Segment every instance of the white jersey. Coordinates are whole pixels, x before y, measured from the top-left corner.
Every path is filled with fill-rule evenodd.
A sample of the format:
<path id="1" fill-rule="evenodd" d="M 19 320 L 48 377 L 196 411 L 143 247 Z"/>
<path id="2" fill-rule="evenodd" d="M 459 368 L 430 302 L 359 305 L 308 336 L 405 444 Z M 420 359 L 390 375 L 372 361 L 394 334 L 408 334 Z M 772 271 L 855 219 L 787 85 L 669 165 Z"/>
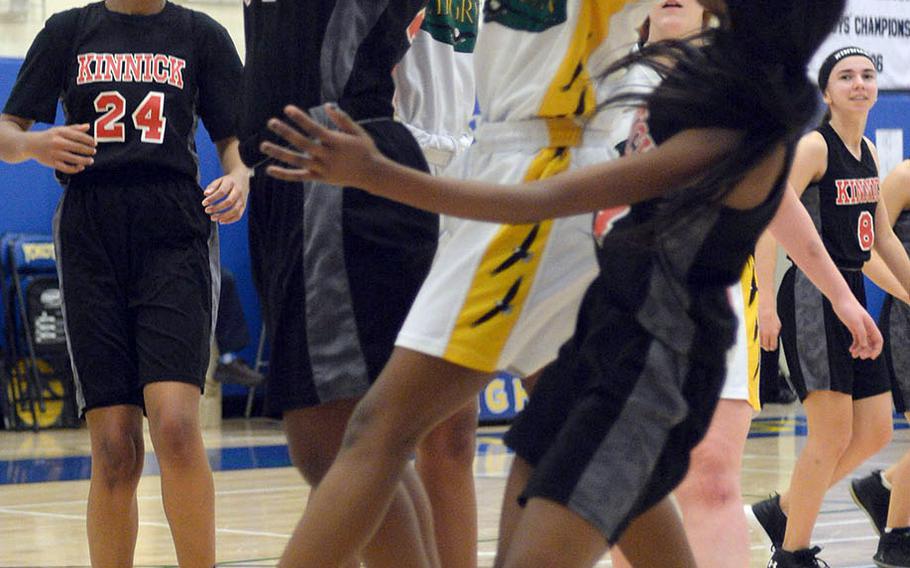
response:
<path id="1" fill-rule="evenodd" d="M 646 18 L 655 0 L 487 0 L 484 9 L 484 27 L 477 44 L 475 63 L 480 107 L 485 120 L 493 122 L 520 121 L 537 118 L 589 117 L 593 115 L 601 90 L 601 74 L 608 66 L 627 54 L 638 38 L 636 30 Z"/>
<path id="2" fill-rule="evenodd" d="M 445 167 L 453 156 L 471 144 L 472 138 L 470 127 L 475 105 L 475 86 L 473 64 L 473 54 L 478 34 L 480 17 L 480 3 L 476 1 L 466 2 L 437 1 L 431 1 L 415 22 L 412 29 L 414 33 L 411 48 L 393 72 L 396 88 L 395 106 L 398 119 L 407 125 L 424 151 L 430 166 Z"/>

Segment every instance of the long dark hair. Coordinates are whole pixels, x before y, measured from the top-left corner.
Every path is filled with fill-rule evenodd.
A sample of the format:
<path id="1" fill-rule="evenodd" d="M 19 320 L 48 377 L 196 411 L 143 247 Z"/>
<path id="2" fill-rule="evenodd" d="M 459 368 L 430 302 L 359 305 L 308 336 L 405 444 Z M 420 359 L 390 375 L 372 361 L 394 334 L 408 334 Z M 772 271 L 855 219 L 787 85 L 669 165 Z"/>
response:
<path id="1" fill-rule="evenodd" d="M 607 75 L 636 64 L 646 65 L 663 77 L 663 82 L 650 94 L 618 93 L 600 105 L 647 105 L 652 121 L 678 126 L 682 129 L 715 127 L 739 130 L 743 134 L 737 144 L 713 167 L 686 189 L 672 194 L 654 224 L 684 222 L 704 206 L 718 204 L 753 167 L 781 142 L 794 142 L 803 134 L 806 125 L 815 115 L 818 101 L 815 88 L 807 76 L 807 63 L 831 31 L 843 12 L 846 0 L 728 0 L 728 12 L 721 17 L 721 25 L 687 40 L 666 40 L 646 45 L 605 70 Z"/>

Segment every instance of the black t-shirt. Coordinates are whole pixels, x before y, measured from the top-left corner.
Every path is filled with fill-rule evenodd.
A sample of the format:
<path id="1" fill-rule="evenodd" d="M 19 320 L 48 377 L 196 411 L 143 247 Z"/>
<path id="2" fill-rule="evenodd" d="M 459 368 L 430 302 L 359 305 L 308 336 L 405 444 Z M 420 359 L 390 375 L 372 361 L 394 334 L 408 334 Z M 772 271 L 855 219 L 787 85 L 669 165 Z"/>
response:
<path id="1" fill-rule="evenodd" d="M 58 99 L 62 101 L 67 124 L 89 123 L 99 146 L 94 165 L 86 168 L 85 173 L 147 170 L 199 176 L 194 139 L 197 117 L 201 117 L 214 142 L 234 136 L 236 96 L 243 68 L 227 30 L 208 16 L 168 2 L 162 11 L 153 15 L 128 15 L 109 11 L 102 1 L 52 15 L 31 45 L 3 113 L 41 122 L 54 123 Z"/>
<path id="2" fill-rule="evenodd" d="M 241 140 L 241 157 L 251 166 L 265 158 L 257 148 L 264 137 L 273 139 L 264 126 L 268 119 L 282 114 L 283 107 L 291 103 L 305 109 L 327 102 L 336 102 L 356 120 L 393 116 L 394 83 L 390 72 L 408 49 L 407 28 L 427 0 L 391 0 L 383 2 L 372 0 L 246 0 L 244 9 L 246 57 L 238 132 Z"/>
<path id="3" fill-rule="evenodd" d="M 878 169 L 870 149 L 864 139 L 861 143 L 861 158 L 857 161 L 828 122 L 816 130 L 824 137 L 828 150 L 828 158 L 826 172 L 821 180 L 807 188 L 802 197 L 803 202 L 813 219 L 829 254 L 839 267 L 854 270 L 861 269 L 864 263 L 869 260 L 874 242 L 874 215 L 880 195 Z"/>

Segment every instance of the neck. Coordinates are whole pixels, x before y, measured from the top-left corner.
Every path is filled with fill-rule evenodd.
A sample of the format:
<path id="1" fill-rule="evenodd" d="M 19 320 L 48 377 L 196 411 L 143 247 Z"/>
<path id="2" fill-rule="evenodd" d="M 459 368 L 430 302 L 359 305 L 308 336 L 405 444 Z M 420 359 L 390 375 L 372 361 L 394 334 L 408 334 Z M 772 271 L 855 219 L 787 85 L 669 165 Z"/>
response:
<path id="1" fill-rule="evenodd" d="M 838 114 L 833 114 L 830 122 L 832 127 L 837 133 L 847 147 L 856 154 L 859 155 L 867 121 L 867 115 L 857 116 Z"/>
<path id="2" fill-rule="evenodd" d="M 105 0 L 105 6 L 111 11 L 131 15 L 153 15 L 163 11 L 167 0 Z"/>

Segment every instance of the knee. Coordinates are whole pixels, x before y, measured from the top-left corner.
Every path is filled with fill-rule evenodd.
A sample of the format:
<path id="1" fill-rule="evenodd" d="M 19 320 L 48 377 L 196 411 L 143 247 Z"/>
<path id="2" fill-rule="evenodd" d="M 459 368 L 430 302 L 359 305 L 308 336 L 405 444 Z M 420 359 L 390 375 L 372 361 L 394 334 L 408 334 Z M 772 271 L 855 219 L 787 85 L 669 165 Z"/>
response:
<path id="1" fill-rule="evenodd" d="M 291 461 L 294 466 L 311 486 L 316 486 L 320 482 L 327 472 L 331 465 L 337 453 L 337 448 L 326 448 L 317 443 L 312 444 L 308 444 L 304 447 L 297 447 L 298 445 L 292 444 L 289 448 Z"/>
<path id="2" fill-rule="evenodd" d="M 472 467 L 475 454 L 476 436 L 476 416 L 473 412 L 466 416 L 457 416 L 440 424 L 421 441 L 418 448 L 418 459 L 421 463 L 421 469 L 427 466 L 435 468 L 450 470 L 468 469 Z"/>
<path id="3" fill-rule="evenodd" d="M 709 510 L 719 510 L 732 505 L 738 507 L 741 499 L 739 465 L 739 456 L 733 455 L 722 444 L 712 444 L 706 439 L 707 444 L 703 443 L 692 452 L 690 468 L 684 480 L 676 492 L 684 510 L 693 506 Z"/>
<path id="4" fill-rule="evenodd" d="M 821 456 L 827 460 L 837 460 L 845 453 L 853 440 L 853 430 L 850 424 L 845 424 L 827 431 L 816 430 L 814 437 L 811 427 L 808 434 L 806 449 L 815 455 Z"/>
<path id="5" fill-rule="evenodd" d="M 163 412 L 149 423 L 157 457 L 163 467 L 180 467 L 192 463 L 197 457 L 197 452 L 201 444 L 201 433 L 195 416 L 191 416 L 180 413 L 171 413 Z"/>
<path id="6" fill-rule="evenodd" d="M 892 438 L 893 432 L 893 423 L 890 415 L 886 418 L 878 419 L 864 423 L 862 431 L 856 432 L 855 436 L 862 438 L 864 447 L 870 455 L 877 452 L 889 444 Z"/>
<path id="7" fill-rule="evenodd" d="M 107 489 L 130 488 L 137 486 L 141 474 L 144 461 L 144 449 L 141 433 L 135 434 L 118 432 L 99 436 L 92 451 L 92 458 L 94 463 L 93 474 L 98 482 L 102 483 Z"/>
<path id="8" fill-rule="evenodd" d="M 379 452 L 390 458 L 408 460 L 417 445 L 419 434 L 405 419 L 399 419 L 398 411 L 393 408 L 383 408 L 369 392 L 357 405 L 348 423 L 342 442 L 342 451 L 352 450 L 356 448 Z"/>

